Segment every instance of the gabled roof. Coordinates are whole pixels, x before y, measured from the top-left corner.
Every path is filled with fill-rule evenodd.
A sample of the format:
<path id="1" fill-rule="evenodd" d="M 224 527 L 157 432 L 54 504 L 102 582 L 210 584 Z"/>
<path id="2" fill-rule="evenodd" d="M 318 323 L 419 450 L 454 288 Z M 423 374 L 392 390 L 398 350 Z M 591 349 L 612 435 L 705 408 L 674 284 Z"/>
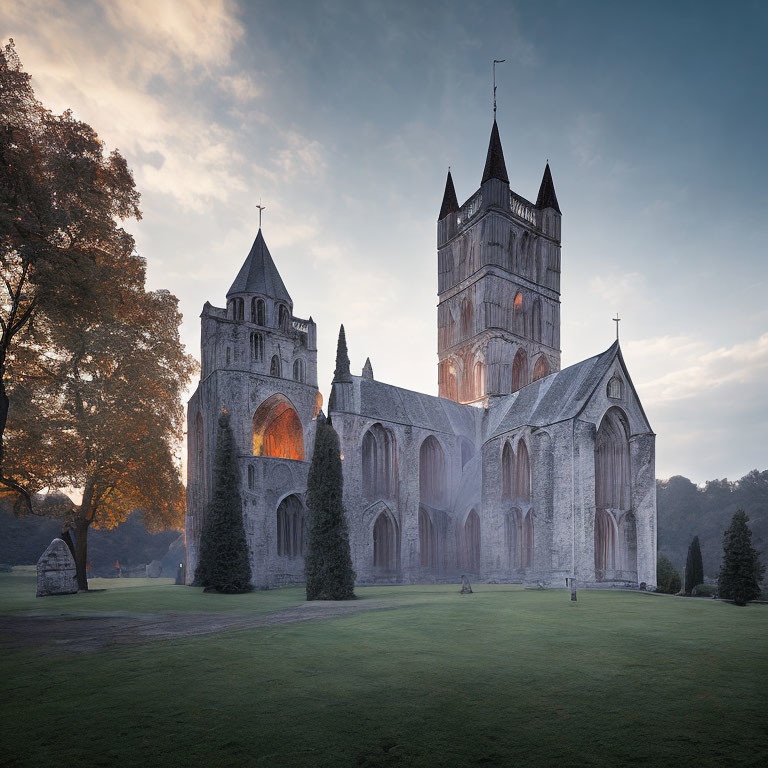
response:
<path id="1" fill-rule="evenodd" d="M 508 397 L 510 405 L 500 404 L 496 407 L 502 408 L 502 417 L 490 428 L 486 440 L 524 426 L 541 427 L 576 417 L 582 411 L 598 384 L 608 371 L 614 360 L 620 353 L 618 340 L 609 349 L 598 355 L 531 383 Z"/>
<path id="2" fill-rule="evenodd" d="M 496 120 L 494 119 L 491 133 L 486 161 L 482 179 L 481 185 L 490 179 L 498 179 L 505 183 L 509 183 L 503 152 Z"/>
<path id="3" fill-rule="evenodd" d="M 536 207 L 540 209 L 551 208 L 561 213 L 558 203 L 549 165 L 547 161 L 536 203 Z"/>
<path id="4" fill-rule="evenodd" d="M 459 206 L 450 169 L 448 171 L 443 199 L 438 219 L 439 222 L 448 215 L 459 210 Z"/>
<path id="5" fill-rule="evenodd" d="M 260 228 L 249 253 L 235 280 L 227 293 L 227 297 L 236 293 L 252 293 L 259 294 L 283 301 L 292 305 L 292 301 L 276 267 L 262 235 Z"/>

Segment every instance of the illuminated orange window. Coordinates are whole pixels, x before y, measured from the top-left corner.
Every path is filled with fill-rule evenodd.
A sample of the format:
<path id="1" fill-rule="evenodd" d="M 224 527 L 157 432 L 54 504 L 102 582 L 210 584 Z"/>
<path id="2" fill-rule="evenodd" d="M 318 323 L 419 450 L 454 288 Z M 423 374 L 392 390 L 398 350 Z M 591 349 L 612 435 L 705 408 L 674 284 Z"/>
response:
<path id="1" fill-rule="evenodd" d="M 278 457 L 299 460 L 304 460 L 303 428 L 297 413 L 290 402 L 284 395 L 275 394 L 263 402 L 256 412 L 253 419 L 253 454 L 259 456 Z"/>
<path id="2" fill-rule="evenodd" d="M 523 300 L 522 295 L 519 291 L 515 297 L 514 304 L 514 313 L 516 314 L 522 311 Z"/>

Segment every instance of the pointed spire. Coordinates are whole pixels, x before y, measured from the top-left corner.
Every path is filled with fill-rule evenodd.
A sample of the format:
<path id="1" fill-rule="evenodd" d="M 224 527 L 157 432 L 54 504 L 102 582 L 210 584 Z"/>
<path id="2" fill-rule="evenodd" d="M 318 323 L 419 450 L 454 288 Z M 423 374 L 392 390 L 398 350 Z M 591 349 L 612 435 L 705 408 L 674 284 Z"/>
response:
<path id="1" fill-rule="evenodd" d="M 547 161 L 536 203 L 536 207 L 540 209 L 551 208 L 561 214 L 556 195 L 549 164 Z"/>
<path id="2" fill-rule="evenodd" d="M 341 324 L 340 329 L 337 346 L 336 363 L 334 374 L 333 382 L 352 382 L 350 370 L 350 361 L 348 355 L 344 326 Z"/>
<path id="3" fill-rule="evenodd" d="M 439 222 L 449 214 L 459 210 L 459 206 L 451 173 L 449 167 L 445 188 L 444 195 L 438 219 Z"/>
<path id="4" fill-rule="evenodd" d="M 373 380 L 374 378 L 373 371 L 371 363 L 370 358 L 368 357 L 362 370 L 362 377 L 364 378 Z"/>
<path id="5" fill-rule="evenodd" d="M 265 242 L 261 229 L 259 229 L 252 247 L 235 280 L 227 293 L 227 297 L 235 293 L 256 293 L 280 300 L 292 305 L 292 301 L 282 280 Z"/>
<path id="6" fill-rule="evenodd" d="M 506 167 L 497 124 L 494 118 L 489 144 L 487 156 L 481 184 L 483 184 L 490 179 L 497 179 L 505 183 L 509 183 Z"/>

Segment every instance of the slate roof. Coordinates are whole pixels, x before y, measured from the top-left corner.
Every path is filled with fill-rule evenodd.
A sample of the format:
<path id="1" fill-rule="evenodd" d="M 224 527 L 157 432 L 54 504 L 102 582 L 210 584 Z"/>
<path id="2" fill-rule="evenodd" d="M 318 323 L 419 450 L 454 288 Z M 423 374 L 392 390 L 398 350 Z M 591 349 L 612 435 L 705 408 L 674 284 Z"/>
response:
<path id="1" fill-rule="evenodd" d="M 494 119 L 491 133 L 486 161 L 482 179 L 481 185 L 493 178 L 498 179 L 508 184 L 509 180 L 507 173 L 499 132 L 496 120 Z"/>
<path id="2" fill-rule="evenodd" d="M 360 414 L 367 417 L 411 425 L 433 431 L 466 436 L 474 441 L 476 420 L 482 419 L 484 410 L 461 404 L 447 399 L 407 390 L 377 381 L 359 377 L 353 377 L 360 387 Z"/>
<path id="3" fill-rule="evenodd" d="M 459 206 L 451 173 L 449 168 L 447 176 L 444 195 L 438 219 L 438 221 L 442 220 L 446 216 L 459 210 Z"/>
<path id="4" fill-rule="evenodd" d="M 600 381 L 605 375 L 619 352 L 619 345 L 617 340 L 608 350 L 596 356 L 549 375 L 524 387 L 517 392 L 508 396 L 494 408 L 496 417 L 490 425 L 486 439 L 490 439 L 523 426 L 540 427 L 577 417 L 584 407 Z"/>
<path id="5" fill-rule="evenodd" d="M 265 242 L 260 228 L 249 253 L 235 280 L 227 293 L 227 297 L 236 293 L 250 293 L 259 294 L 283 301 L 292 305 L 292 300 L 286 289 Z"/>
<path id="6" fill-rule="evenodd" d="M 555 191 L 553 181 L 548 161 L 547 163 L 544 172 L 536 203 L 536 207 L 540 209 L 552 208 L 561 214 Z"/>

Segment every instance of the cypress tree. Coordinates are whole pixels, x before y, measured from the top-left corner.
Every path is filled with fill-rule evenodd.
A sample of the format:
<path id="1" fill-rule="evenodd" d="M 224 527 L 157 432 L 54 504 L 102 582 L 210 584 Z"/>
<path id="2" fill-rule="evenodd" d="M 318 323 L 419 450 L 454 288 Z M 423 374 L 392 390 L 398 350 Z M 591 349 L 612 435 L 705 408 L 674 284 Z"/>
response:
<path id="1" fill-rule="evenodd" d="M 307 600 L 339 600 L 354 599 L 355 573 L 352 568 L 351 556 L 347 523 L 343 507 L 343 480 L 339 440 L 338 435 L 331 424 L 330 418 L 326 421 L 322 414 L 318 417 L 314 450 L 308 478 L 307 495 L 307 506 L 309 510 L 309 537 L 308 550 L 305 560 L 306 592 Z"/>
<path id="2" fill-rule="evenodd" d="M 242 505 L 239 490 L 239 475 L 229 413 L 223 409 L 219 417 L 216 449 L 214 458 L 213 491 L 206 513 L 200 544 L 200 555 L 195 574 L 195 584 L 224 593 L 241 593 L 251 591 L 251 571 L 243 522 Z"/>
<path id="3" fill-rule="evenodd" d="M 677 594 L 681 588 L 681 579 L 679 574 L 675 569 L 670 560 L 661 554 L 657 561 L 657 592 L 669 594 Z"/>
<path id="4" fill-rule="evenodd" d="M 689 545 L 686 562 L 685 571 L 685 590 L 688 594 L 692 593 L 694 588 L 704 582 L 703 566 L 701 550 L 698 536 L 695 536 Z"/>
<path id="5" fill-rule="evenodd" d="M 733 516 L 730 526 L 724 533 L 723 542 L 724 553 L 719 578 L 719 594 L 721 598 L 733 600 L 736 605 L 743 606 L 750 600 L 758 598 L 761 592 L 759 583 L 766 568 L 760 563 L 758 551 L 752 546 L 752 533 L 748 525 L 749 518 L 743 510 L 738 510 Z"/>

